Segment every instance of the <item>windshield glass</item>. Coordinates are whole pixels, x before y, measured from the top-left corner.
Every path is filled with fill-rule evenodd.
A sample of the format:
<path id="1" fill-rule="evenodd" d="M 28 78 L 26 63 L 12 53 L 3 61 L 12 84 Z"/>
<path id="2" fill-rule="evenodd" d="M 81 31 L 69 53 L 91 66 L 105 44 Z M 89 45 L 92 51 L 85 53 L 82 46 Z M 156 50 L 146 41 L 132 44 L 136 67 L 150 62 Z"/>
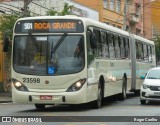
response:
<path id="1" fill-rule="evenodd" d="M 160 69 L 153 69 L 149 71 L 147 77 L 147 79 L 160 79 Z"/>
<path id="2" fill-rule="evenodd" d="M 14 71 L 25 74 L 40 75 L 62 75 L 80 72 L 84 67 L 84 40 L 82 35 L 70 35 L 64 34 L 60 35 L 44 36 L 32 36 L 31 34 L 27 36 L 16 36 L 14 40 L 14 44 L 13 65 Z"/>

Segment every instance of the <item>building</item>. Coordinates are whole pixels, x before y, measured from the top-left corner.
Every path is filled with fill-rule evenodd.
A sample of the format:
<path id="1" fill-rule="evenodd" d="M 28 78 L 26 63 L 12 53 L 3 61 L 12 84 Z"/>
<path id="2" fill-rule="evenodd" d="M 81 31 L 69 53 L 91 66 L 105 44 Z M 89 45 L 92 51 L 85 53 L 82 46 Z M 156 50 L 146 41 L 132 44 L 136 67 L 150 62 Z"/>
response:
<path id="1" fill-rule="evenodd" d="M 93 9 L 99 12 L 99 21 L 119 28 L 122 29 L 123 29 L 124 19 L 124 10 L 125 0 L 94 0 L 90 1 L 82 0 L 72 0 L 74 1 L 88 7 Z"/>
<path id="2" fill-rule="evenodd" d="M 155 0 L 157 1 L 153 1 L 151 5 L 152 12 L 152 16 L 153 28 L 153 36 L 154 38 L 158 36 L 160 36 L 160 15 L 159 17 L 160 11 L 160 0 Z"/>
<path id="3" fill-rule="evenodd" d="M 153 37 L 153 29 L 152 14 L 152 3 L 156 0 L 143 0 L 143 37 L 147 38 L 148 39 L 152 39 Z"/>
<path id="4" fill-rule="evenodd" d="M 77 2 L 85 6 L 87 6 L 99 12 L 99 21 L 102 22 L 106 23 L 113 26 L 126 30 L 131 33 L 144 37 L 148 39 L 152 39 L 153 35 L 152 34 L 152 18 L 151 7 L 151 3 L 155 1 L 156 0 L 94 0 L 90 1 L 82 0 L 71 0 Z"/>
<path id="5" fill-rule="evenodd" d="M 127 17 L 126 22 L 126 27 L 128 32 L 141 36 L 143 36 L 143 11 L 144 13 L 143 8 L 143 1 L 141 0 L 128 0 L 127 4 L 126 19 Z"/>

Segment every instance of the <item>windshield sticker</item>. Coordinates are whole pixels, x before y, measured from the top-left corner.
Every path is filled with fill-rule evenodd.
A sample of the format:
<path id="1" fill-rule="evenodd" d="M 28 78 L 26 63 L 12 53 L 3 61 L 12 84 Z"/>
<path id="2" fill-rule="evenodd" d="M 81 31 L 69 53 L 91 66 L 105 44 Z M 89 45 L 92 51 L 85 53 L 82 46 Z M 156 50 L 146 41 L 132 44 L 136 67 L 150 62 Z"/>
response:
<path id="1" fill-rule="evenodd" d="M 36 40 L 39 41 L 47 41 L 47 37 L 36 37 Z"/>
<path id="2" fill-rule="evenodd" d="M 48 74 L 53 74 L 51 75 L 55 74 L 55 67 L 49 67 L 48 70 Z"/>

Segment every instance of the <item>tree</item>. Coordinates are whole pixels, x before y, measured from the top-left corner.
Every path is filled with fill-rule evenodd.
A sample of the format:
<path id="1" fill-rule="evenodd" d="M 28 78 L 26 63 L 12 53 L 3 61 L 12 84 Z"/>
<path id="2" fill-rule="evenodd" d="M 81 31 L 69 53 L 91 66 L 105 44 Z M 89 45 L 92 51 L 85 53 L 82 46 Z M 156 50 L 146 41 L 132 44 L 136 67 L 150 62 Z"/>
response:
<path id="1" fill-rule="evenodd" d="M 1 16 L 0 29 L 1 34 L 2 32 L 3 38 L 6 34 L 8 38 L 9 36 L 10 40 L 12 38 L 12 34 L 13 28 L 15 23 L 18 18 L 22 17 L 21 14 L 15 12 L 11 14 L 4 14 Z"/>
<path id="2" fill-rule="evenodd" d="M 0 23 L 0 31 L 2 34 L 2 38 L 5 39 L 5 37 L 8 37 L 10 44 L 9 44 L 10 46 L 8 47 L 9 49 L 7 53 L 4 53 L 4 61 L 3 65 L 4 69 L 4 82 L 3 80 L 4 84 L 3 83 L 4 87 L 4 90 L 7 91 L 8 91 L 8 82 L 10 78 L 11 80 L 11 71 L 10 67 L 11 63 L 10 65 L 11 59 L 11 49 L 12 43 L 11 41 L 13 29 L 15 23 L 17 19 L 21 17 L 20 13 L 17 13 L 15 12 L 10 14 L 6 14 L 4 13 L 0 18 L 1 18 Z"/>
<path id="3" fill-rule="evenodd" d="M 158 36 L 154 41 L 155 43 L 156 55 L 157 62 L 160 62 L 160 36 Z"/>
<path id="4" fill-rule="evenodd" d="M 62 16 L 67 15 L 71 13 L 71 9 L 73 8 L 73 5 L 69 5 L 68 3 L 64 3 L 64 7 L 62 11 L 60 12 L 56 11 L 54 7 L 51 8 L 51 10 L 47 11 L 47 15 L 52 16 L 59 15 L 57 16 Z"/>

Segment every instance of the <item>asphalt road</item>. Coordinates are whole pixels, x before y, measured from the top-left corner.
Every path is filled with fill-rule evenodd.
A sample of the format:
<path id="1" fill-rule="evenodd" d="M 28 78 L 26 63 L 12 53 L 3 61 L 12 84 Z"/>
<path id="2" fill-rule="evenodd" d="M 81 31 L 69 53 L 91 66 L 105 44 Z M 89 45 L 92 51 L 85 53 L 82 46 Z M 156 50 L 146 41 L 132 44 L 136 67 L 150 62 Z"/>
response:
<path id="1" fill-rule="evenodd" d="M 103 106 L 99 109 L 93 109 L 88 105 L 81 105 L 77 106 L 69 105 L 50 105 L 46 107 L 46 110 L 42 111 L 37 111 L 34 106 L 35 105 L 22 104 L 2 103 L 0 105 L 0 116 L 6 117 L 10 117 L 11 115 L 12 121 L 13 119 L 12 123 L 6 123 L 4 124 L 9 124 L 20 125 L 25 123 L 23 123 L 16 122 L 16 121 L 19 117 L 21 122 L 25 122 L 25 120 L 30 122 L 29 125 L 36 124 L 38 123 L 31 123 L 35 120 L 44 121 L 50 121 L 52 122 L 44 123 L 39 123 L 37 124 L 58 125 L 118 125 L 135 125 L 139 124 L 146 125 L 159 125 L 160 123 L 160 102 L 150 102 L 145 105 L 141 105 L 138 96 L 129 95 L 126 100 L 122 101 L 117 101 L 116 98 L 108 99 L 107 97 L 106 101 Z M 29 119 L 34 117 L 38 119 Z"/>

